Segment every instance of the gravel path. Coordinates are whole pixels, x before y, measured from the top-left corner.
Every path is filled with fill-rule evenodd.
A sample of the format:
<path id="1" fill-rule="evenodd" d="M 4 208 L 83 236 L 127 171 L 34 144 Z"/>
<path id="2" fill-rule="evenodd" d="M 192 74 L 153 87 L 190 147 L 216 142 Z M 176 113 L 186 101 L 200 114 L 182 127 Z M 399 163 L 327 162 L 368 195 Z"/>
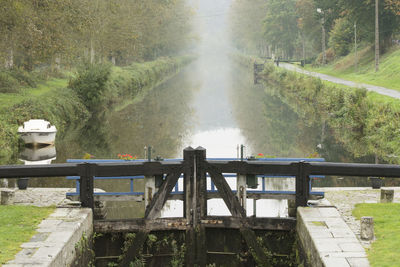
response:
<path id="1" fill-rule="evenodd" d="M 354 188 L 313 188 L 313 190 L 318 191 L 325 191 L 325 197 L 332 205 L 336 206 L 345 221 L 356 235 L 364 247 L 368 248 L 371 242 L 362 240 L 360 238 L 360 221 L 355 219 L 352 215 L 352 211 L 357 203 L 378 203 L 380 199 L 380 189 L 360 188 Z M 400 187 L 385 187 L 385 189 L 395 189 L 394 198 L 394 202 L 400 203 Z"/>
<path id="2" fill-rule="evenodd" d="M 364 88 L 369 91 L 373 91 L 378 93 L 384 95 L 395 98 L 400 99 L 400 92 L 395 90 L 389 89 L 383 87 L 360 83 L 349 81 L 335 77 L 324 74 L 308 71 L 294 65 L 285 63 L 280 63 L 279 65 L 284 68 L 288 70 L 298 72 L 307 75 L 319 78 L 323 80 L 329 81 L 335 83 L 358 88 Z"/>
<path id="3" fill-rule="evenodd" d="M 21 205 L 31 205 L 40 207 L 61 205 L 68 201 L 66 199 L 66 192 L 75 192 L 75 188 L 28 188 L 24 190 L 15 189 L 14 204 Z M 6 188 L 0 188 L 0 190 L 4 190 Z M 9 190 L 9 188 L 5 190 Z"/>

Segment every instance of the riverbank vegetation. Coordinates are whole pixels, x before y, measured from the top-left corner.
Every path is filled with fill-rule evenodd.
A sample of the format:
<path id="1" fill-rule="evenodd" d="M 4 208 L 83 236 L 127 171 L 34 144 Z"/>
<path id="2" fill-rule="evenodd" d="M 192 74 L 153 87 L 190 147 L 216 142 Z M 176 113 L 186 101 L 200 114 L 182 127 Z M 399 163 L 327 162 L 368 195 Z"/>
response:
<path id="1" fill-rule="evenodd" d="M 20 0 L 4 0 L 0 7 L 0 34 L 4 37 L 0 41 L 0 157 L 2 163 L 7 163 L 14 157 L 13 153 L 18 148 L 17 128 L 22 122 L 34 118 L 42 118 L 48 120 L 57 127 L 61 135 L 66 126 L 77 121 L 84 121 L 92 115 L 103 112 L 107 109 L 123 105 L 123 101 L 136 97 L 167 77 L 177 72 L 179 68 L 188 63 L 193 58 L 182 56 L 189 53 L 192 42 L 191 19 L 193 13 L 190 6 L 184 0 L 170 1 L 135 1 L 77 0 L 36 1 Z"/>
<path id="2" fill-rule="evenodd" d="M 271 90 L 293 109 L 303 121 L 321 121 L 326 123 L 332 131 L 335 139 L 342 143 L 345 148 L 356 157 L 375 155 L 386 162 L 399 163 L 400 147 L 400 132 L 397 130 L 400 129 L 400 103 L 392 98 L 378 95 L 374 93 L 367 93 L 367 90 L 347 87 L 341 87 L 324 83 L 319 79 L 306 76 L 274 67 L 272 64 L 267 64 L 263 74 L 264 79 L 273 83 L 279 84 L 279 86 L 268 86 L 267 90 Z"/>
<path id="3" fill-rule="evenodd" d="M 110 109 L 117 108 L 125 102 L 137 98 L 151 88 L 177 72 L 184 66 L 193 60 L 193 56 L 181 56 L 173 58 L 163 58 L 153 61 L 132 64 L 125 67 L 112 66 L 111 64 L 86 64 L 79 68 L 76 73 L 69 73 L 63 78 L 54 78 L 38 84 L 36 88 L 20 88 L 19 93 L 1 93 L 0 108 L 0 158 L 3 163 L 14 162 L 18 145 L 17 127 L 25 121 L 34 118 L 42 118 L 48 120 L 58 128 L 61 137 L 66 127 L 88 119 L 94 114 L 98 114 Z"/>
<path id="4" fill-rule="evenodd" d="M 400 253 L 400 227 L 399 223 L 400 217 L 400 203 L 385 203 L 371 204 L 363 203 L 361 204 L 357 204 L 353 212 L 353 214 L 359 221 L 362 216 L 372 216 L 374 220 L 374 231 L 376 240 L 372 244 L 370 249 L 367 249 L 368 258 L 370 262 L 371 266 L 381 267 L 386 266 L 400 266 L 400 261 L 398 256 Z"/>
<path id="5" fill-rule="evenodd" d="M 21 250 L 20 245 L 25 242 L 28 242 L 34 234 L 38 224 L 47 217 L 54 211 L 54 207 L 45 207 L 47 208 L 28 206 L 0 206 L 0 265 L 4 264 L 8 261 L 13 259 L 17 253 Z"/>

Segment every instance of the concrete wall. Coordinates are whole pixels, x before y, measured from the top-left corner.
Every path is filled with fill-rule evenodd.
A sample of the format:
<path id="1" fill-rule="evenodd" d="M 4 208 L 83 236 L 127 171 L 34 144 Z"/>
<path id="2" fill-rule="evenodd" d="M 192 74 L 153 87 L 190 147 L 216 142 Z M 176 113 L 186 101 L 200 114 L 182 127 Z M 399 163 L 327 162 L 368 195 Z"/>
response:
<path id="1" fill-rule="evenodd" d="M 357 266 L 358 267 L 367 267 L 369 264 L 365 251 L 354 234 L 341 217 L 336 208 L 332 207 L 299 207 L 297 211 L 297 231 L 300 242 L 305 255 L 310 266 L 343 267 Z"/>
<path id="2" fill-rule="evenodd" d="M 79 247 L 85 239 L 91 240 L 93 232 L 93 217 L 91 209 L 83 208 L 58 208 L 48 218 L 42 221 L 37 230 L 38 233 L 28 242 L 21 245 L 22 249 L 16 256 L 14 260 L 8 262 L 2 267 L 21 267 L 36 266 L 57 267 L 73 265 L 74 262 L 79 255 Z"/>

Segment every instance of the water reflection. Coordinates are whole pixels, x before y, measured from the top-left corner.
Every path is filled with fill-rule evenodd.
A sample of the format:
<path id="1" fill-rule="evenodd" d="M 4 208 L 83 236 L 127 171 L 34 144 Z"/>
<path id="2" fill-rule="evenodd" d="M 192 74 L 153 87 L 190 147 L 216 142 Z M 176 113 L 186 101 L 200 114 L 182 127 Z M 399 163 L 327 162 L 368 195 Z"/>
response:
<path id="1" fill-rule="evenodd" d="M 50 146 L 36 147 L 24 147 L 24 148 L 20 153 L 19 159 L 26 165 L 32 165 L 49 164 L 56 159 L 56 149 L 54 145 L 48 145 Z"/>

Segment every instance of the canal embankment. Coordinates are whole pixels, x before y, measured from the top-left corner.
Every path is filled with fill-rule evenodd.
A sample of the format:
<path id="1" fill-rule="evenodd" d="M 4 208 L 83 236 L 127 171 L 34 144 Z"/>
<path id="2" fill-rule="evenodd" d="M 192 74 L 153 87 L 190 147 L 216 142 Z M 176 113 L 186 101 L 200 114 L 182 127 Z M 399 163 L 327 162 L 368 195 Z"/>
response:
<path id="1" fill-rule="evenodd" d="M 399 163 L 400 145 L 400 102 L 396 99 L 363 89 L 337 85 L 325 82 L 318 78 L 308 76 L 303 74 L 277 67 L 254 57 L 240 56 L 234 56 L 236 61 L 245 66 L 252 67 L 255 61 L 265 63 L 263 72 L 258 75 L 263 82 L 265 93 L 279 98 L 296 113 L 301 120 L 311 125 L 315 122 L 325 126 L 326 132 L 330 131 L 333 136 L 353 158 L 369 157 L 380 162 Z"/>
<path id="2" fill-rule="evenodd" d="M 304 251 L 304 255 L 313 266 L 369 266 L 365 250 L 369 248 L 372 241 L 364 241 L 360 239 L 360 221 L 355 219 L 352 215 L 352 211 L 356 203 L 378 203 L 380 198 L 380 190 L 367 188 L 314 188 L 314 190 L 325 191 L 325 200 L 320 201 L 319 206 L 302 208 L 298 210 L 296 231 L 299 238 L 298 244 L 302 244 L 300 251 Z M 37 234 L 28 242 L 21 245 L 21 250 L 12 262 L 4 266 L 23 266 L 24 262 L 41 260 L 42 266 L 80 266 L 73 263 L 76 261 L 85 266 L 89 261 L 94 259 L 90 236 L 92 232 L 92 215 L 90 210 L 85 209 L 66 207 L 72 204 L 65 199 L 65 194 L 74 190 L 66 188 L 29 188 L 25 190 L 15 190 L 14 203 L 20 205 L 34 205 L 38 206 L 57 205 L 58 209 L 38 226 Z M 165 237 L 176 246 L 176 252 L 170 252 L 181 260 L 183 242 L 179 246 L 175 242 L 179 239 L 179 235 Z M 110 236 L 102 235 L 97 238 L 98 248 L 93 250 L 101 253 L 105 253 L 103 245 Z M 111 239 L 120 250 L 121 241 L 126 237 L 122 235 Z M 394 198 L 395 203 L 400 203 L 400 188 L 391 188 L 395 191 Z M 162 238 L 151 234 L 152 242 L 167 242 Z M 85 256 L 90 256 L 82 258 L 78 255 L 85 250 Z M 271 239 L 272 235 L 267 233 L 268 239 Z M 277 240 L 289 240 L 287 239 L 277 238 Z M 69 264 L 64 260 L 69 259 Z"/>
<path id="3" fill-rule="evenodd" d="M 140 99 L 150 90 L 177 73 L 185 66 L 193 60 L 194 56 L 181 56 L 173 58 L 161 58 L 150 62 L 134 63 L 125 67 L 118 67 L 109 65 L 105 67 L 83 67 L 74 74 L 70 74 L 62 79 L 51 79 L 43 84 L 39 84 L 37 88 L 22 89 L 18 92 L 10 93 L 2 93 L 2 101 L 0 101 L 0 156 L 2 164 L 10 164 L 16 161 L 19 144 L 17 129 L 23 122 L 33 118 L 40 118 L 48 120 L 58 128 L 58 138 L 62 138 L 66 130 L 87 120 L 95 114 L 115 109 L 122 109 L 127 103 L 131 103 L 136 99 Z M 89 96 L 96 91 L 95 101 Z"/>

